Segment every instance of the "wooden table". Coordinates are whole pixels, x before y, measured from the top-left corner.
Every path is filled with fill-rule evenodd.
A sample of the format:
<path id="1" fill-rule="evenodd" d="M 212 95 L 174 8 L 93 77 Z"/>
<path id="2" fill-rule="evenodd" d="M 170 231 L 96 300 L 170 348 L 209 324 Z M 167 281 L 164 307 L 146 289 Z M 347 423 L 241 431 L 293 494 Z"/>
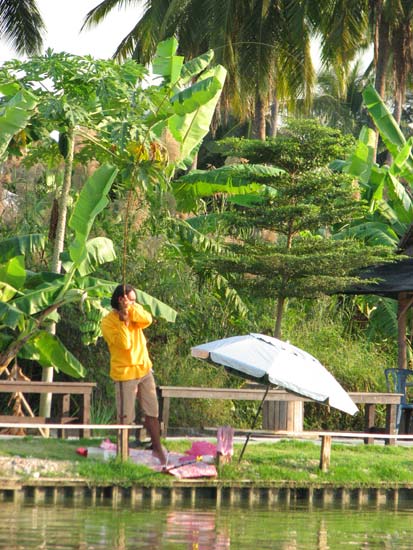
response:
<path id="1" fill-rule="evenodd" d="M 60 395 L 59 406 L 58 422 L 62 424 L 74 420 L 70 415 L 70 399 L 71 395 L 78 395 L 82 396 L 80 407 L 79 420 L 80 424 L 85 425 L 90 424 L 90 407 L 92 390 L 96 387 L 96 383 L 76 382 L 11 381 L 3 379 L 0 383 L 0 393 L 45 394 L 49 393 Z M 8 415 L 0 415 L 0 422 L 27 423 L 45 424 L 44 428 L 48 428 L 47 424 L 54 420 L 37 416 L 33 417 Z M 90 437 L 90 430 L 87 428 L 83 428 L 80 433 L 85 437 Z M 64 437 L 64 431 L 61 430 L 59 436 Z"/>
<path id="2" fill-rule="evenodd" d="M 249 400 L 262 400 L 265 392 L 265 387 L 257 388 L 210 388 L 192 387 L 158 386 L 158 396 L 160 404 L 160 419 L 162 427 L 162 435 L 166 437 L 169 422 L 170 402 L 171 398 L 212 399 Z M 400 403 L 403 394 L 389 393 L 349 392 L 350 396 L 356 404 L 361 404 L 365 406 L 365 432 L 369 433 L 374 427 L 376 405 L 386 405 L 386 424 L 385 433 L 389 435 L 396 435 L 396 427 L 397 407 Z M 290 393 L 284 390 L 270 389 L 266 397 L 266 401 L 295 401 L 314 402 L 313 400 Z M 374 439 L 379 439 L 381 434 L 373 433 L 369 437 L 365 437 L 365 443 L 372 443 Z M 392 445 L 396 444 L 396 438 L 387 438 L 386 443 Z"/>

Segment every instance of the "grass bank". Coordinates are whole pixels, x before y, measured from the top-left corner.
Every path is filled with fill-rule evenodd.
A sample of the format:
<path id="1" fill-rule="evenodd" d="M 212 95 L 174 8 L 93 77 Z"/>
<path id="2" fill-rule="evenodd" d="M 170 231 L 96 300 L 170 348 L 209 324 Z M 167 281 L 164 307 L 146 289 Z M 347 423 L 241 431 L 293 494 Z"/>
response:
<path id="1" fill-rule="evenodd" d="M 294 482 L 319 485 L 325 483 L 343 486 L 373 486 L 379 484 L 400 484 L 413 483 L 413 447 L 372 445 L 333 443 L 330 471 L 324 473 L 319 470 L 320 447 L 312 442 L 282 440 L 274 443 L 249 443 L 240 465 L 238 459 L 242 445 L 237 443 L 234 447 L 234 457 L 232 463 L 221 467 L 219 471 L 219 479 L 224 482 L 246 480 L 260 482 Z M 41 459 L 64 464 L 63 470 L 55 469 L 39 474 L 44 477 L 80 477 L 94 482 L 123 484 L 164 485 L 173 484 L 174 478 L 168 475 L 156 473 L 144 466 L 137 465 L 131 462 L 122 463 L 117 460 L 102 461 L 91 458 L 84 458 L 76 453 L 76 448 L 98 446 L 101 440 L 63 440 L 26 437 L 0 440 L 0 457 L 9 457 L 11 465 L 18 460 L 36 460 Z M 185 452 L 191 445 L 190 441 L 183 439 L 166 443 L 169 451 Z M 24 469 L 21 473 L 15 471 L 14 475 L 27 478 L 34 474 Z M 0 477 L 7 477 L 11 474 L 0 470 Z"/>

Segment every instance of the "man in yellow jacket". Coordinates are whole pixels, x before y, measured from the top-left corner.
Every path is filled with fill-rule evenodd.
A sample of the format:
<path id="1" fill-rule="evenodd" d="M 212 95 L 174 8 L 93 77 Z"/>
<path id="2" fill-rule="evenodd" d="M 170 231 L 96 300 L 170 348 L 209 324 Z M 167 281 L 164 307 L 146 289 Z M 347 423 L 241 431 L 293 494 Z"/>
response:
<path id="1" fill-rule="evenodd" d="M 159 412 L 155 381 L 152 372 L 152 362 L 149 355 L 143 330 L 152 323 L 152 315 L 136 302 L 136 293 L 132 285 L 118 285 L 114 291 L 111 300 L 112 311 L 103 318 L 101 325 L 103 336 L 109 348 L 110 356 L 110 377 L 115 381 L 115 388 L 117 412 L 117 421 L 122 424 L 132 424 L 135 420 L 136 395 L 145 415 L 145 426 L 151 438 L 153 453 L 163 465 L 167 462 L 160 440 Z"/>

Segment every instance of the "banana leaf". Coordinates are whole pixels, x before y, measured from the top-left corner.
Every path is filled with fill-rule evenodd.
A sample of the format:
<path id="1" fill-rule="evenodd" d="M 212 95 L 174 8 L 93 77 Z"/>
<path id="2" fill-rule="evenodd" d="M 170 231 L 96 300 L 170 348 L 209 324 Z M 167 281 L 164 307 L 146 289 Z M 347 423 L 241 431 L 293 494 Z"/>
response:
<path id="1" fill-rule="evenodd" d="M 242 186 L 251 183 L 258 183 L 262 184 L 271 182 L 281 175 L 287 173 L 283 169 L 271 166 L 258 164 L 233 164 L 210 170 L 193 170 L 176 180 L 178 183 L 182 182 L 191 184 L 200 182 L 207 183 L 215 183 L 224 185 L 230 180 L 234 186 Z"/>
<path id="2" fill-rule="evenodd" d="M 194 170 L 183 176 L 172 183 L 172 187 L 175 198 L 180 209 L 188 212 L 194 210 L 198 199 L 211 196 L 217 193 L 223 193 L 236 196 L 253 194 L 256 196 L 265 191 L 267 187 L 263 184 L 273 181 L 279 176 L 286 172 L 284 170 L 274 167 L 263 165 L 251 165 L 237 164 L 221 167 L 217 169 L 208 171 L 204 170 Z"/>
<path id="3" fill-rule="evenodd" d="M 214 90 L 214 94 L 209 96 L 205 104 L 201 105 L 195 110 L 191 112 L 183 114 L 174 113 L 168 120 L 168 127 L 173 137 L 180 145 L 180 159 L 183 160 L 190 156 L 193 151 L 199 144 L 208 132 L 211 120 L 224 85 L 226 76 L 226 69 L 219 65 L 202 75 L 202 80 L 207 80 L 207 84 Z M 184 91 L 187 102 L 191 100 L 191 90 L 196 94 L 199 89 L 191 87 Z"/>
<path id="4" fill-rule="evenodd" d="M 179 79 L 183 65 L 184 57 L 175 55 L 178 47 L 178 43 L 176 39 L 172 37 L 158 44 L 152 64 L 152 70 L 155 75 L 160 75 L 174 84 Z"/>
<path id="5" fill-rule="evenodd" d="M 41 366 L 46 367 L 53 365 L 55 369 L 75 378 L 85 377 L 85 370 L 82 364 L 76 358 L 62 343 L 56 336 L 46 331 L 39 331 L 24 347 L 25 357 L 39 362 Z"/>
<path id="6" fill-rule="evenodd" d="M 14 135 L 26 127 L 29 119 L 30 119 L 37 104 L 37 99 L 31 92 L 22 89 L 13 96 L 8 102 L 1 106 L 0 113 L 0 160 L 4 158 L 9 144 Z"/>
<path id="7" fill-rule="evenodd" d="M 77 271 L 81 276 L 85 276 L 93 272 L 98 266 L 116 260 L 116 254 L 112 240 L 105 237 L 97 237 L 86 241 L 85 245 L 86 255 L 77 267 Z M 65 253 L 61 255 L 63 268 L 68 272 L 74 263 L 69 260 L 69 255 Z"/>
<path id="8" fill-rule="evenodd" d="M 391 226 L 385 223 L 377 221 L 368 221 L 356 225 L 352 225 L 344 229 L 334 236 L 336 239 L 349 238 L 356 238 L 362 240 L 371 245 L 395 246 L 400 239 Z"/>
<path id="9" fill-rule="evenodd" d="M 349 157 L 345 165 L 342 169 L 343 172 L 351 174 L 357 177 L 361 184 L 366 184 L 369 182 L 372 167 L 374 163 L 375 151 L 375 140 L 376 142 L 375 132 L 371 129 L 367 127 L 363 127 L 360 133 L 355 150 L 353 152 Z"/>
<path id="10" fill-rule="evenodd" d="M 209 50 L 201 55 L 185 63 L 182 67 L 179 81 L 179 85 L 186 85 L 191 82 L 193 78 L 194 78 L 198 75 L 208 67 L 212 61 L 214 57 L 214 50 Z"/>
<path id="11" fill-rule="evenodd" d="M 388 150 L 393 157 L 397 157 L 398 153 L 406 143 L 404 136 L 394 118 L 375 89 L 372 85 L 368 85 L 364 90 L 362 95 L 366 106 Z M 410 154 L 406 161 L 410 171 L 413 171 L 413 156 Z"/>
<path id="12" fill-rule="evenodd" d="M 222 87 L 221 82 L 214 76 L 206 78 L 194 84 L 191 87 L 177 93 L 170 100 L 175 113 L 183 116 L 194 111 L 210 101 Z"/>
<path id="13" fill-rule="evenodd" d="M 12 303 L 7 303 L 0 300 L 0 327 L 7 327 L 11 329 L 15 329 L 24 318 L 24 313 Z"/>
<path id="14" fill-rule="evenodd" d="M 75 239 L 69 247 L 69 253 L 74 265 L 78 268 L 87 258 L 87 253 L 86 242 L 95 218 L 108 204 L 108 200 L 107 195 L 118 172 L 117 168 L 107 165 L 103 165 L 95 171 L 91 177 L 89 177 L 82 189 L 79 196 L 69 222 L 69 226 L 75 231 Z"/>
<path id="15" fill-rule="evenodd" d="M 27 275 L 25 286 L 26 290 L 32 290 L 40 288 L 48 285 L 48 284 L 58 280 L 63 281 L 65 275 L 52 272 L 45 272 L 47 271 L 37 273 L 26 269 L 26 277 Z"/>
<path id="16" fill-rule="evenodd" d="M 391 203 L 393 210 L 397 213 L 398 221 L 408 223 L 413 219 L 413 207 L 412 200 L 404 185 L 395 177 L 389 172 L 388 172 L 386 180 L 388 193 L 388 198 Z"/>
<path id="17" fill-rule="evenodd" d="M 60 280 L 57 280 L 51 283 L 44 288 L 34 290 L 23 295 L 12 301 L 14 305 L 27 315 L 34 315 L 48 308 L 55 304 L 58 296 L 63 287 L 63 283 L 64 279 Z M 65 294 L 65 298 L 61 303 L 70 301 Z"/>
<path id="18" fill-rule="evenodd" d="M 397 301 L 388 298 L 372 296 L 369 296 L 369 299 L 371 310 L 367 332 L 370 338 L 377 338 L 378 336 L 397 340 L 398 334 L 397 307 Z"/>
<path id="19" fill-rule="evenodd" d="M 26 279 L 26 271 L 24 265 L 24 256 L 17 256 L 7 261 L 4 265 L 0 265 L 0 280 L 2 284 L 10 285 L 16 289 L 23 287 Z"/>
<path id="20" fill-rule="evenodd" d="M 2 281 L 0 281 L 0 302 L 8 302 L 16 295 L 17 291 L 14 287 Z"/>
<path id="21" fill-rule="evenodd" d="M 0 264 L 20 255 L 26 255 L 42 249 L 45 247 L 47 239 L 45 235 L 39 234 L 30 234 L 10 238 L 2 241 L 0 241 Z"/>
<path id="22" fill-rule="evenodd" d="M 87 293 L 88 297 L 102 299 L 106 298 L 108 304 L 110 295 L 112 294 L 118 283 L 92 277 L 83 277 L 77 281 L 77 287 Z M 176 310 L 150 295 L 136 288 L 137 301 L 148 309 L 153 316 L 162 318 L 169 322 L 175 322 L 177 314 Z"/>

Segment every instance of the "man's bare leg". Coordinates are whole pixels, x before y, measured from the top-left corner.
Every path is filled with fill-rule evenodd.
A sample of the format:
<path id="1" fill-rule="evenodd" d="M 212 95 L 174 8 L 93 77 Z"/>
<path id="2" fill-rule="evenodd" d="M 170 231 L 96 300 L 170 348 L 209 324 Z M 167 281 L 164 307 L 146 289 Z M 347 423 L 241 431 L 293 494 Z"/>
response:
<path id="1" fill-rule="evenodd" d="M 158 418 L 149 416 L 146 415 L 144 425 L 148 432 L 151 439 L 153 452 L 154 456 L 159 459 L 162 465 L 166 465 L 166 457 L 160 439 L 160 426 Z"/>

